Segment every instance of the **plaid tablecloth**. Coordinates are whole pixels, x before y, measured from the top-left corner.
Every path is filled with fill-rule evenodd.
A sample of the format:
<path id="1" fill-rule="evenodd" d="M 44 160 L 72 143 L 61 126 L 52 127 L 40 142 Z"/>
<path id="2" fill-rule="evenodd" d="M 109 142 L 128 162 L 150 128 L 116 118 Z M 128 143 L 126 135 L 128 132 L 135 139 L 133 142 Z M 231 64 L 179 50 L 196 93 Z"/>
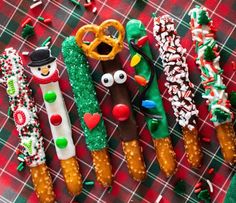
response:
<path id="1" fill-rule="evenodd" d="M 203 90 L 200 84 L 199 71 L 194 62 L 195 55 L 190 36 L 188 11 L 196 5 L 203 5 L 207 7 L 218 29 L 217 38 L 220 47 L 221 65 L 224 70 L 224 82 L 227 84 L 227 92 L 236 91 L 236 76 L 231 66 L 231 61 L 236 61 L 236 41 L 235 22 L 236 2 L 232 0 L 109 0 L 96 0 L 97 13 L 88 12 L 85 8 L 76 6 L 68 0 L 42 0 L 44 4 L 31 11 L 32 0 L 0 0 L 0 51 L 7 47 L 15 47 L 20 53 L 24 51 L 31 51 L 49 36 L 53 37 L 51 46 L 53 55 L 57 56 L 61 79 L 61 86 L 73 128 L 73 137 L 76 144 L 77 155 L 84 181 L 89 180 L 95 180 L 95 175 L 90 154 L 86 148 L 84 139 L 67 74 L 61 53 L 61 43 L 68 35 L 73 35 L 80 26 L 90 23 L 100 23 L 104 20 L 111 18 L 117 19 L 125 25 L 129 19 L 136 18 L 141 19 L 147 28 L 154 56 L 158 66 L 157 72 L 159 85 L 168 118 L 169 128 L 178 160 L 178 171 L 176 175 L 167 179 L 161 173 L 156 160 L 153 144 L 149 133 L 145 125 L 144 119 L 137 106 L 137 98 L 138 90 L 133 77 L 135 73 L 129 65 L 130 58 L 127 43 L 121 54 L 124 68 L 129 75 L 128 84 L 135 113 L 142 147 L 148 171 L 148 177 L 144 182 L 138 183 L 131 179 L 128 173 L 117 131 L 117 126 L 111 115 L 111 99 L 108 90 L 101 85 L 100 80 L 102 73 L 100 63 L 91 59 L 91 73 L 95 83 L 98 97 L 105 121 L 108 133 L 109 147 L 114 176 L 114 183 L 111 191 L 103 188 L 96 183 L 93 187 L 85 186 L 81 194 L 76 197 L 72 197 L 67 193 L 56 154 L 50 131 L 45 108 L 39 87 L 31 82 L 31 74 L 28 68 L 24 69 L 29 77 L 31 87 L 40 112 L 39 114 L 44 137 L 48 165 L 51 173 L 58 202 L 64 203 L 69 202 L 112 202 L 116 203 L 123 202 L 155 202 L 160 193 L 163 197 L 162 202 L 180 203 L 185 202 L 199 202 L 194 190 L 194 185 L 200 180 L 211 179 L 213 186 L 212 201 L 219 203 L 223 202 L 231 177 L 235 169 L 224 163 L 216 137 L 214 128 L 209 119 L 206 103 L 201 97 Z M 150 15 L 154 12 L 158 15 L 169 14 L 174 18 L 178 33 L 182 38 L 182 44 L 188 50 L 187 55 L 191 79 L 195 86 L 195 101 L 200 112 L 198 122 L 199 135 L 212 139 L 210 144 L 202 142 L 204 156 L 203 165 L 199 170 L 193 170 L 188 166 L 184 151 L 180 128 L 176 122 L 171 106 L 168 100 L 169 96 L 164 85 L 165 79 L 159 55 L 155 47 L 155 41 L 152 36 L 153 21 Z M 8 100 L 4 88 L 0 85 L 0 202 L 38 202 L 33 189 L 30 174 L 28 168 L 19 173 L 16 169 L 18 162 L 15 150 L 18 145 L 17 132 L 12 119 L 7 115 L 8 109 Z M 32 18 L 36 35 L 25 41 L 21 36 L 22 29 L 21 25 L 28 17 Z M 185 194 L 178 196 L 173 191 L 174 186 L 182 178 L 187 184 Z M 38 15 L 52 19 L 52 25 L 47 25 L 37 20 Z M 216 172 L 210 177 L 207 172 L 212 166 Z M 28 56 L 22 56 L 25 66 L 28 62 Z M 82 4 L 86 1 L 80 0 Z"/>

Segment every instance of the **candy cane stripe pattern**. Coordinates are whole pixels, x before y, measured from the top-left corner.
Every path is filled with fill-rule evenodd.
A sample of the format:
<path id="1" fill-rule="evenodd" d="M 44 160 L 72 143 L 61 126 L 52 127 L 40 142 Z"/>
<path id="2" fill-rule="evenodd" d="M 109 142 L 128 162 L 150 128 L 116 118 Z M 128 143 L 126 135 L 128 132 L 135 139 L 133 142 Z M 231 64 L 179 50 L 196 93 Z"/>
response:
<path id="1" fill-rule="evenodd" d="M 30 168 L 31 173 L 34 186 L 37 196 L 41 202 L 54 202 L 55 196 L 53 190 L 52 181 L 45 162 L 45 154 L 43 144 L 43 139 L 41 135 L 41 131 L 37 114 L 37 109 L 31 94 L 26 77 L 23 72 L 23 65 L 21 59 L 16 50 L 12 48 L 8 48 L 0 57 L 0 70 L 2 74 L 1 82 L 8 89 L 6 89 L 9 99 L 10 104 L 10 108 L 13 113 L 13 118 L 19 134 L 20 141 L 19 148 L 16 150 L 19 152 L 18 157 L 19 160 L 26 163 Z"/>
<path id="2" fill-rule="evenodd" d="M 201 149 L 199 141 L 198 132 L 196 128 L 196 118 L 198 115 L 198 111 L 195 104 L 193 100 L 193 96 L 192 90 L 193 84 L 190 82 L 189 77 L 188 66 L 186 62 L 186 49 L 184 49 L 180 43 L 180 38 L 177 34 L 174 25 L 174 20 L 168 15 L 163 16 L 154 18 L 154 22 L 153 35 L 157 41 L 164 68 L 164 74 L 165 72 L 167 83 L 166 81 L 165 85 L 168 89 L 168 93 L 170 94 L 170 99 L 171 103 L 174 113 L 179 124 L 182 127 L 184 144 L 187 158 L 191 166 L 195 168 L 200 167 L 201 163 L 202 157 Z"/>
<path id="3" fill-rule="evenodd" d="M 201 71 L 201 76 L 202 84 L 205 89 L 205 93 L 201 94 L 203 98 L 207 99 L 208 108 L 210 112 L 210 116 L 211 120 L 216 128 L 216 132 L 221 148 L 225 161 L 231 164 L 235 163 L 236 151 L 236 139 L 235 134 L 232 123 L 233 114 L 230 109 L 230 103 L 227 98 L 228 96 L 225 91 L 226 87 L 224 84 L 221 76 L 223 72 L 219 65 L 220 56 L 218 50 L 218 46 L 215 40 L 215 34 L 216 30 L 214 26 L 213 22 L 209 17 L 207 10 L 198 6 L 197 6 L 189 12 L 191 19 L 190 23 L 192 38 L 195 48 L 197 55 L 196 59 L 196 63 L 199 67 Z"/>
<path id="4" fill-rule="evenodd" d="M 79 171 L 79 167 L 76 158 L 75 147 L 72 139 L 72 135 L 71 126 L 67 110 L 63 99 L 58 80 L 59 80 L 59 76 L 55 57 L 51 56 L 50 50 L 44 47 L 40 47 L 31 53 L 30 56 L 32 62 L 28 64 L 32 72 L 34 81 L 39 84 L 42 91 L 43 97 L 47 112 L 51 130 L 55 145 L 57 156 L 60 161 L 65 181 L 69 192 L 73 195 L 80 194 L 82 187 L 82 182 L 81 175 Z"/>

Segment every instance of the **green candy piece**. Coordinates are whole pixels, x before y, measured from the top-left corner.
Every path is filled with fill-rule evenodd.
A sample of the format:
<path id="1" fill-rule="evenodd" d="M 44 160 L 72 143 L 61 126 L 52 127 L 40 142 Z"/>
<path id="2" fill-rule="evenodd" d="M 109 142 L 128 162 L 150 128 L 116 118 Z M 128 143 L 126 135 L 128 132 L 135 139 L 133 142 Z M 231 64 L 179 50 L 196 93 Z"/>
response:
<path id="1" fill-rule="evenodd" d="M 207 15 L 206 11 L 205 10 L 201 10 L 198 17 L 198 24 L 203 25 L 207 25 L 210 21 L 211 20 Z"/>
<path id="2" fill-rule="evenodd" d="M 96 97 L 96 93 L 90 73 L 90 68 L 86 57 L 83 52 L 81 48 L 79 48 L 74 37 L 70 37 L 66 38 L 62 45 L 62 52 L 67 69 L 67 70 L 74 95 L 75 100 L 82 128 L 84 132 L 86 143 L 89 150 L 94 151 L 104 149 L 107 145 L 106 135 L 107 135 L 103 120 L 101 120 L 95 128 L 91 131 L 87 126 L 84 121 L 84 114 L 87 113 L 93 114 L 96 113 L 102 114 L 101 113 L 98 101 Z"/>
<path id="3" fill-rule="evenodd" d="M 208 61 L 214 61 L 212 60 L 216 58 L 216 57 L 211 47 L 209 46 L 208 45 L 204 52 L 204 59 Z"/>
<path id="4" fill-rule="evenodd" d="M 236 201 L 236 191 L 235 193 L 236 189 L 236 174 L 234 174 L 232 178 L 231 182 L 226 194 L 224 201 L 224 203 L 235 203 Z"/>
<path id="5" fill-rule="evenodd" d="M 186 189 L 186 184 L 184 180 L 179 180 L 176 184 L 174 188 L 174 192 L 179 195 L 184 194 Z"/>
<path id="6" fill-rule="evenodd" d="M 49 103 L 52 103 L 56 100 L 57 96 L 55 92 L 53 91 L 50 91 L 46 92 L 44 96 L 44 100 Z"/>
<path id="7" fill-rule="evenodd" d="M 151 132 L 153 133 L 158 129 L 159 121 L 156 119 L 152 119 L 150 127 Z"/>
<path id="8" fill-rule="evenodd" d="M 231 92 L 229 96 L 230 104 L 234 107 L 236 107 L 236 92 Z"/>
<path id="9" fill-rule="evenodd" d="M 27 24 L 26 24 L 22 32 L 22 37 L 25 39 L 29 37 L 34 35 L 35 34 L 34 29 L 34 27 Z"/>
<path id="10" fill-rule="evenodd" d="M 61 149 L 67 148 L 66 147 L 68 143 L 67 139 L 64 137 L 58 137 L 56 140 L 56 146 Z"/>
<path id="11" fill-rule="evenodd" d="M 232 116 L 228 113 L 218 108 L 217 108 L 211 113 L 214 115 L 213 118 L 213 120 L 215 116 L 216 121 L 218 121 L 220 123 L 224 122 L 229 119 L 230 119 L 230 116 Z"/>
<path id="12" fill-rule="evenodd" d="M 208 190 L 206 189 L 199 192 L 201 193 L 198 194 L 198 198 L 201 200 L 202 200 L 206 203 L 210 203 L 211 201 L 210 195 Z"/>
<path id="13" fill-rule="evenodd" d="M 152 110 L 150 110 L 150 113 L 154 115 L 159 115 L 163 118 L 159 120 L 158 126 L 155 124 L 153 124 L 153 119 L 148 117 L 145 117 L 149 131 L 151 132 L 151 136 L 156 139 L 157 138 L 164 138 L 168 136 L 169 136 L 168 125 L 166 116 L 164 108 L 162 103 L 162 99 L 159 91 L 157 82 L 156 73 L 153 80 L 153 81 L 150 87 L 145 96 L 147 100 L 151 100 L 155 102 L 156 104 L 156 108 Z M 130 53 L 132 58 L 136 53 L 133 49 L 130 44 L 130 40 L 134 38 L 135 42 L 142 37 L 147 35 L 146 32 L 145 28 L 141 21 L 134 19 L 133 19 L 128 22 L 126 26 L 126 30 L 127 40 L 129 44 Z M 135 66 L 135 69 L 136 75 L 141 75 L 147 80 L 149 79 L 150 75 L 150 68 L 148 62 L 144 59 L 142 58 L 140 62 Z M 152 56 L 150 48 L 148 43 L 144 43 L 146 44 L 141 48 L 144 53 L 152 60 Z M 140 86 L 139 89 L 141 93 L 145 87 Z"/>

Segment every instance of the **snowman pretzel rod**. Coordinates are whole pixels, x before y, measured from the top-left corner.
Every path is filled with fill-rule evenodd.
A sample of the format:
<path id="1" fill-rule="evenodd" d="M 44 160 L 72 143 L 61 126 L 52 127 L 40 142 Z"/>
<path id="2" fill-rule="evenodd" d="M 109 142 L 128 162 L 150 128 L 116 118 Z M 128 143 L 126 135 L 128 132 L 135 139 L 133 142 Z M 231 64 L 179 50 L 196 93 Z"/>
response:
<path id="1" fill-rule="evenodd" d="M 176 117 L 179 124 L 182 128 L 184 144 L 187 157 L 188 161 L 192 167 L 200 167 L 201 163 L 202 156 L 201 149 L 199 141 L 198 132 L 196 128 L 196 118 L 198 115 L 198 111 L 195 104 L 193 100 L 193 95 L 192 91 L 193 85 L 190 81 L 189 78 L 188 66 L 186 62 L 186 57 L 185 55 L 186 49 L 184 49 L 180 43 L 180 38 L 177 34 L 174 26 L 174 22 L 172 18 L 167 15 L 162 16 L 154 18 L 154 22 L 153 35 L 157 41 L 160 53 L 162 60 L 167 82 L 165 84 L 171 97 L 170 98 L 171 104 L 173 108 Z"/>
<path id="2" fill-rule="evenodd" d="M 37 109 L 31 94 L 26 77 L 23 72 L 23 67 L 22 62 L 20 57 L 17 53 L 13 48 L 8 48 L 0 57 L 0 70 L 2 74 L 1 82 L 7 88 L 6 90 L 9 97 L 10 107 L 11 112 L 13 112 L 13 118 L 19 134 L 20 142 L 18 150 L 19 154 L 19 160 L 25 163 L 30 167 L 33 182 L 35 190 L 40 202 L 54 202 L 55 196 L 53 190 L 52 181 L 45 162 L 45 155 L 39 122 L 37 114 Z"/>
<path id="3" fill-rule="evenodd" d="M 145 28 L 141 21 L 133 19 L 127 23 L 126 28 L 127 34 L 127 39 L 131 56 L 131 61 L 130 66 L 134 68 L 136 74 L 134 77 L 139 86 L 140 93 L 139 100 L 140 111 L 144 114 L 147 125 L 148 128 L 152 137 L 155 148 L 157 159 L 161 169 L 167 177 L 173 175 L 176 171 L 177 164 L 174 150 L 171 141 L 169 134 L 167 120 L 165 112 L 162 102 L 161 95 L 159 91 L 156 77 L 154 63 L 153 65 L 151 51 L 148 43 L 148 39 Z"/>
<path id="4" fill-rule="evenodd" d="M 82 188 L 82 180 L 81 175 L 79 171 L 79 166 L 77 162 L 76 157 L 75 147 L 72 139 L 72 135 L 71 126 L 68 114 L 62 95 L 59 84 L 59 76 L 56 61 L 56 57 L 51 56 L 50 49 L 43 47 L 37 49 L 30 54 L 31 61 L 28 65 L 30 68 L 33 75 L 33 79 L 35 83 L 39 84 L 42 91 L 45 104 L 50 124 L 50 126 L 55 145 L 57 155 L 60 162 L 62 168 L 62 172 L 66 183 L 67 188 L 71 195 L 75 195 L 80 193 Z"/>
<path id="5" fill-rule="evenodd" d="M 113 103 L 112 112 L 113 116 L 118 122 L 118 127 L 119 133 L 129 172 L 131 174 L 132 178 L 138 181 L 142 181 L 146 176 L 146 168 L 143 159 L 142 150 L 138 140 L 136 122 L 132 112 L 132 109 L 128 92 L 128 90 L 125 84 L 127 77 L 126 73 L 122 69 L 122 65 L 119 58 L 117 53 L 123 48 L 123 42 L 125 33 L 123 25 L 118 21 L 111 19 L 101 22 L 100 26 L 94 25 L 86 25 L 82 27 L 77 31 L 76 36 L 76 41 L 79 47 L 85 51 L 86 55 L 94 59 L 101 60 L 102 67 L 104 74 L 101 79 L 103 85 L 109 88 L 111 95 Z M 93 44 L 94 51 L 88 50 L 84 50 L 84 42 L 82 40 L 83 36 L 89 31 L 91 31 L 91 27 L 95 26 L 97 28 L 95 32 L 96 38 L 89 44 Z M 118 34 L 118 38 L 113 38 L 107 34 L 109 26 L 113 27 L 117 30 Z"/>
<path id="6" fill-rule="evenodd" d="M 208 108 L 210 112 L 211 120 L 216 128 L 216 132 L 221 148 L 222 153 L 224 157 L 225 161 L 232 164 L 236 162 L 236 138 L 232 122 L 233 114 L 230 109 L 230 103 L 227 98 L 228 96 L 225 91 L 226 87 L 223 82 L 222 75 L 223 71 L 219 65 L 220 56 L 218 50 L 218 46 L 215 40 L 215 33 L 216 31 L 213 22 L 209 17 L 207 10 L 198 6 L 194 7 L 189 13 L 191 19 L 190 24 L 192 36 L 192 39 L 195 45 L 195 49 L 197 54 L 196 63 L 199 67 L 201 71 L 201 76 L 202 84 L 206 92 L 201 96 L 207 100 Z"/>

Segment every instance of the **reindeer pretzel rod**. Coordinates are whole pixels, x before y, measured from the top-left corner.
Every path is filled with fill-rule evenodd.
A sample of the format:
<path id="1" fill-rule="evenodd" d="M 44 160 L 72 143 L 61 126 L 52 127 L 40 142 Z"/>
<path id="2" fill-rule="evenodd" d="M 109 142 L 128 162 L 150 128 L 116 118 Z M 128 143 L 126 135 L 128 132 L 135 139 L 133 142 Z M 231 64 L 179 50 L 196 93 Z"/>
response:
<path id="1" fill-rule="evenodd" d="M 82 48 L 82 49 L 86 55 L 97 60 L 112 60 L 115 56 L 123 47 L 123 41 L 125 33 L 125 32 L 122 25 L 117 21 L 112 19 L 108 20 L 107 20 L 100 24 L 100 26 L 92 24 L 89 24 L 81 27 L 77 32 L 75 37 L 77 42 L 78 46 Z M 96 47 L 102 42 L 103 42 L 111 46 L 112 48 L 111 52 L 109 54 L 103 55 L 96 52 Z M 90 32 L 94 33 L 95 37 L 95 39 L 88 45 L 83 42 L 83 38 L 86 32 L 87 33 Z M 116 39 L 106 35 L 105 34 L 106 31 L 110 26 L 115 28 L 118 32 L 118 38 Z"/>
<path id="2" fill-rule="evenodd" d="M 13 48 L 8 48 L 0 57 L 0 69 L 2 73 L 3 77 L 2 76 L 1 81 L 5 87 L 6 86 L 10 104 L 10 108 L 13 113 L 13 118 L 19 134 L 20 142 L 18 149 L 20 153 L 19 156 L 21 161 L 26 163 L 30 168 L 31 173 L 34 186 L 37 196 L 41 202 L 54 202 L 55 196 L 53 191 L 52 180 L 47 167 L 45 163 L 45 155 L 39 122 L 37 114 L 37 109 L 33 99 L 31 95 L 31 90 L 28 85 L 26 78 L 23 72 L 23 67 L 22 62 L 20 57 L 17 53 Z"/>
<path id="3" fill-rule="evenodd" d="M 90 68 L 82 49 L 78 47 L 74 37 L 69 37 L 65 39 L 62 45 L 62 52 L 66 66 L 72 88 L 80 119 L 82 128 L 83 128 L 86 142 L 88 148 L 91 152 L 95 169 L 97 180 L 104 186 L 110 186 L 112 182 L 112 169 L 107 150 L 107 142 L 106 137 L 107 135 L 97 99 L 96 94 L 90 73 Z"/>
<path id="4" fill-rule="evenodd" d="M 70 194 L 75 195 L 79 194 L 82 189 L 82 180 L 81 175 L 79 171 L 79 166 L 76 157 L 75 147 L 72 139 L 72 135 L 71 126 L 67 110 L 64 101 L 60 88 L 59 83 L 59 76 L 56 61 L 56 57 L 51 56 L 50 49 L 43 47 L 37 49 L 30 54 L 31 61 L 28 65 L 30 68 L 33 75 L 34 81 L 39 84 L 42 91 L 43 96 L 48 116 L 50 122 L 50 126 L 53 138 L 55 145 L 56 152 L 62 168 L 62 172 L 64 177 L 67 188 Z"/>
<path id="5" fill-rule="evenodd" d="M 129 44 L 130 51 L 132 59 L 131 60 L 131 66 L 134 67 L 136 75 L 135 74 L 135 79 L 139 85 L 140 93 L 140 110 L 144 113 L 148 128 L 152 136 L 158 160 L 160 167 L 167 177 L 174 174 L 176 170 L 176 165 L 175 153 L 169 136 L 168 125 L 164 108 L 163 107 L 161 96 L 159 91 L 151 53 L 150 48 L 147 42 L 148 39 L 146 33 L 145 28 L 141 21 L 133 19 L 128 22 L 126 26 L 127 36 L 127 40 Z"/>
<path id="6" fill-rule="evenodd" d="M 167 82 L 166 81 L 165 85 L 168 89 L 168 93 L 171 95 L 170 99 L 175 115 L 180 126 L 182 127 L 184 144 L 187 157 L 188 161 L 192 167 L 200 167 L 201 163 L 202 156 L 201 149 L 199 141 L 198 132 L 196 128 L 196 121 L 195 119 L 198 115 L 198 110 L 197 110 L 193 100 L 193 95 L 192 91 L 193 85 L 190 81 L 189 78 L 188 66 L 186 62 L 186 57 L 185 55 L 186 51 L 180 43 L 180 37 L 176 33 L 173 20 L 169 15 L 165 15 L 154 19 L 154 23 L 153 34 L 159 46 L 160 55 L 162 59 Z"/>
<path id="7" fill-rule="evenodd" d="M 225 91 L 226 87 L 223 83 L 221 75 L 223 72 L 219 65 L 220 56 L 218 51 L 218 46 L 215 40 L 215 33 L 216 31 L 212 21 L 209 17 L 207 12 L 205 8 L 201 8 L 197 6 L 188 13 L 191 17 L 190 26 L 191 27 L 192 39 L 196 47 L 197 56 L 196 61 L 201 71 L 201 78 L 203 86 L 205 89 L 205 93 L 201 96 L 207 99 L 207 103 L 210 111 L 211 120 L 216 128 L 217 135 L 225 161 L 229 163 L 235 163 L 236 151 L 236 139 L 235 134 L 232 123 L 233 114 L 230 110 L 230 104 L 227 98 L 227 94 Z"/>
<path id="8" fill-rule="evenodd" d="M 127 76 L 124 71 L 120 70 L 121 69 L 121 65 L 117 59 L 116 54 L 122 49 L 123 45 L 124 34 L 125 34 L 123 26 L 118 21 L 114 20 L 108 20 L 103 22 L 100 26 L 94 25 L 86 25 L 82 27 L 77 31 L 76 38 L 77 43 L 83 50 L 83 44 L 82 39 L 85 33 L 91 31 L 91 26 L 96 28 L 94 41 L 91 42 L 90 45 L 94 45 L 92 50 L 85 51 L 85 54 L 92 58 L 99 60 L 102 60 L 102 64 L 103 70 L 106 74 L 103 75 L 103 79 L 108 80 L 110 79 L 114 81 L 116 77 L 121 82 L 114 82 L 113 87 L 109 86 L 109 89 L 111 93 L 114 106 L 113 110 L 113 114 L 115 118 L 119 121 L 119 125 L 118 125 L 124 153 L 126 159 L 129 172 L 134 179 L 140 181 L 144 179 L 146 175 L 145 165 L 144 164 L 140 146 L 137 138 L 137 134 L 136 123 L 132 114 L 131 110 L 131 106 L 129 100 L 129 96 L 126 88 L 124 84 Z M 105 35 L 109 26 L 114 27 L 119 33 L 118 37 L 119 38 L 115 39 L 110 36 Z M 105 79 L 105 78 L 108 74 L 110 77 Z M 123 78 L 118 78 L 122 74 Z M 92 53 L 95 51 L 96 55 Z M 114 76 L 111 75 L 113 71 Z"/>

